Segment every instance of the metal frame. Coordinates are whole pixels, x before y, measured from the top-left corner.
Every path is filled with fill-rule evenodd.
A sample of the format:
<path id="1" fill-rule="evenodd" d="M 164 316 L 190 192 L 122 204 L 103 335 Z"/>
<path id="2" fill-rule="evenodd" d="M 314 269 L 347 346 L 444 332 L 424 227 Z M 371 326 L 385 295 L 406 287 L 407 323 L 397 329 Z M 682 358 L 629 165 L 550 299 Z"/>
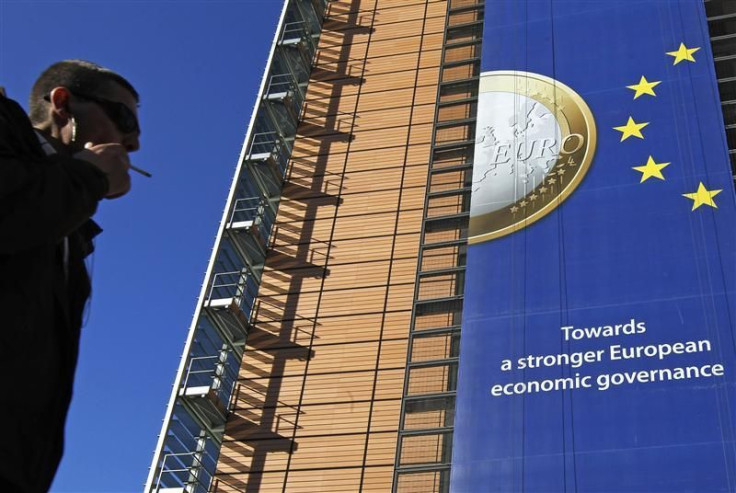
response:
<path id="1" fill-rule="evenodd" d="M 736 128 L 736 112 L 732 110 L 736 105 L 736 99 L 726 99 L 722 84 L 727 84 L 736 81 L 736 76 L 719 78 L 716 74 L 716 79 L 721 95 L 721 104 L 724 120 L 724 127 L 727 132 Z M 709 16 L 707 20 L 709 27 L 722 21 L 736 21 L 736 12 L 731 13 Z M 733 177 L 736 183 L 736 147 L 729 146 L 728 152 L 731 162 Z M 716 64 L 725 62 L 727 63 L 736 64 L 736 55 L 728 55 L 724 56 L 714 57 L 714 71 Z M 736 37 L 736 30 L 733 32 L 710 37 L 711 44 L 723 40 L 732 39 Z M 710 7 L 724 4 L 726 0 L 705 0 L 706 11 Z"/>
<path id="2" fill-rule="evenodd" d="M 445 408 L 446 412 L 454 412 L 454 403 L 456 378 L 448 374 L 448 388 L 440 393 L 410 395 L 410 381 L 413 370 L 444 366 L 457 368 L 458 356 L 450 353 L 445 358 L 413 361 L 414 339 L 446 334 L 457 337 L 460 333 L 460 321 L 440 328 L 416 330 L 417 319 L 427 308 L 445 305 L 447 313 L 461 313 L 463 299 L 461 281 L 455 285 L 455 295 L 432 298 L 420 298 L 423 280 L 435 276 L 454 274 L 461 278 L 465 271 L 464 263 L 440 268 L 423 268 L 424 253 L 438 248 L 467 245 L 467 241 L 462 234 L 460 239 L 431 243 L 427 243 L 427 234 L 437 227 L 454 224 L 456 229 L 462 231 L 469 215 L 469 199 L 463 206 L 463 210 L 457 213 L 431 216 L 431 201 L 436 198 L 457 195 L 469 197 L 470 187 L 464 183 L 456 188 L 430 193 L 432 178 L 436 174 L 461 171 L 472 174 L 472 163 L 434 168 L 436 152 L 456 148 L 468 151 L 472 155 L 475 139 L 443 143 L 437 143 L 437 131 L 442 129 L 470 125 L 475 122 L 475 114 L 469 117 L 440 121 L 440 111 L 447 106 L 477 103 L 477 95 L 459 100 L 441 102 L 442 95 L 454 85 L 471 84 L 478 79 L 477 75 L 461 79 L 441 82 L 446 69 L 470 64 L 479 64 L 480 57 L 476 56 L 461 60 L 446 61 L 446 50 L 450 48 L 480 43 L 480 39 L 465 40 L 458 42 L 451 41 L 453 32 L 475 26 L 482 37 L 482 20 L 454 25 L 450 25 L 452 14 L 476 10 L 482 13 L 484 9 L 484 2 L 480 0 L 472 4 L 454 8 L 450 0 L 446 14 L 443 46 L 434 130 L 431 145 L 430 168 L 425 199 L 410 329 L 404 385 L 394 469 L 393 492 L 399 492 L 400 478 L 413 473 L 434 472 L 444 476 L 438 492 L 449 492 L 449 476 L 453 427 L 406 429 L 407 407 L 420 403 L 444 399 L 453 399 L 453 409 Z M 401 463 L 403 446 L 408 437 L 443 435 L 442 462 L 406 465 Z"/>

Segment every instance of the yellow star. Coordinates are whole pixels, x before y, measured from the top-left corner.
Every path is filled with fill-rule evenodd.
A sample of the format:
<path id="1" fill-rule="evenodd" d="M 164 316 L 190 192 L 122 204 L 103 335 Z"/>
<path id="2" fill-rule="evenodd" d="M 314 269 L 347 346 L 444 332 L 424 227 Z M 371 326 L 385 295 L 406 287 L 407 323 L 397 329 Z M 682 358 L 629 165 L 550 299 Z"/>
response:
<path id="1" fill-rule="evenodd" d="M 622 142 L 628 138 L 634 136 L 644 140 L 644 138 L 640 130 L 649 124 L 649 122 L 639 123 L 635 122 L 630 116 L 625 126 L 613 127 L 616 130 L 622 132 L 622 134 L 620 142 Z"/>
<path id="2" fill-rule="evenodd" d="M 650 155 L 646 164 L 641 166 L 633 167 L 633 169 L 638 171 L 642 173 L 640 184 L 648 179 L 648 178 L 653 177 L 663 180 L 665 179 L 662 174 L 661 170 L 670 164 L 669 162 L 665 163 L 656 163 L 651 155 Z"/>
<path id="3" fill-rule="evenodd" d="M 690 199 L 694 201 L 692 209 L 693 211 L 702 205 L 708 205 L 714 208 L 718 208 L 713 199 L 713 198 L 720 193 L 723 189 L 715 190 L 707 190 L 701 181 L 698 188 L 696 192 L 692 193 L 683 194 L 683 196 Z"/>
<path id="4" fill-rule="evenodd" d="M 635 91 L 634 100 L 645 94 L 651 95 L 656 97 L 656 93 L 652 89 L 661 83 L 661 81 L 654 81 L 650 82 L 646 80 L 645 76 L 642 76 L 638 84 L 626 86 L 626 87 Z"/>
<path id="5" fill-rule="evenodd" d="M 693 48 L 688 48 L 682 43 L 681 43 L 678 50 L 666 53 L 666 54 L 675 58 L 673 65 L 677 65 L 679 63 L 684 60 L 692 62 L 696 62 L 692 54 L 700 49 L 699 47 Z"/>

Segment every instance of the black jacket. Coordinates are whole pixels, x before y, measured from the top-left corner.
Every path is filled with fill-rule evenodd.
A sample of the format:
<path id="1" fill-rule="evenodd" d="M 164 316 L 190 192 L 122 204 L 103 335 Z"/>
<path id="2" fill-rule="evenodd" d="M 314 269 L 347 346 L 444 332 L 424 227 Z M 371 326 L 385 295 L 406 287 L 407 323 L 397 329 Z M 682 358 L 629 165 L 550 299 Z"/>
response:
<path id="1" fill-rule="evenodd" d="M 0 380 L 2 387 L 0 395 L 0 491 L 42 492 L 48 490 L 62 454 L 64 424 L 71 397 L 83 311 L 91 289 L 83 260 L 92 250 L 91 240 L 100 230 L 90 219 L 99 201 L 107 193 L 108 185 L 105 175 L 90 163 L 59 154 L 46 156 L 25 113 L 17 103 L 0 95 Z M 68 237 L 68 262 L 64 265 L 64 237 Z"/>

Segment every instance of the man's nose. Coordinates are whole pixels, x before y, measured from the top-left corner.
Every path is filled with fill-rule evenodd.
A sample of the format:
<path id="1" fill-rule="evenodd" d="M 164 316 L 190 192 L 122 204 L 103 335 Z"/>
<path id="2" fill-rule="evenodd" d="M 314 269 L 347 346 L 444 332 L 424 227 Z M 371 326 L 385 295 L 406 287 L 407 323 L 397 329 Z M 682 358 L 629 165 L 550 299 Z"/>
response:
<path id="1" fill-rule="evenodd" d="M 133 152 L 137 151 L 140 147 L 139 139 L 140 133 L 136 131 L 135 133 L 127 134 L 125 135 L 121 144 L 125 147 L 128 152 Z"/>

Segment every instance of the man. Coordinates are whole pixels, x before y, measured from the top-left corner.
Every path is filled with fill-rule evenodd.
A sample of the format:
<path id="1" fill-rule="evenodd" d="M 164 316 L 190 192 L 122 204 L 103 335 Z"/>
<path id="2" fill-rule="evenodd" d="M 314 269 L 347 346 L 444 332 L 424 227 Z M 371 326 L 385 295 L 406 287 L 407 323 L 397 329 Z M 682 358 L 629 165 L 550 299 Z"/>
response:
<path id="1" fill-rule="evenodd" d="M 92 239 L 102 230 L 90 219 L 101 199 L 121 197 L 130 190 L 128 153 L 139 149 L 137 111 L 138 95 L 130 83 L 116 73 L 92 63 L 79 60 L 67 60 L 52 65 L 36 80 L 30 96 L 30 121 L 18 104 L 0 94 L 0 317 L 0 381 L 4 387 L 0 393 L 0 492 L 41 492 L 49 489 L 62 454 L 64 422 L 70 401 L 84 307 L 91 289 L 83 259 L 93 251 Z"/>

